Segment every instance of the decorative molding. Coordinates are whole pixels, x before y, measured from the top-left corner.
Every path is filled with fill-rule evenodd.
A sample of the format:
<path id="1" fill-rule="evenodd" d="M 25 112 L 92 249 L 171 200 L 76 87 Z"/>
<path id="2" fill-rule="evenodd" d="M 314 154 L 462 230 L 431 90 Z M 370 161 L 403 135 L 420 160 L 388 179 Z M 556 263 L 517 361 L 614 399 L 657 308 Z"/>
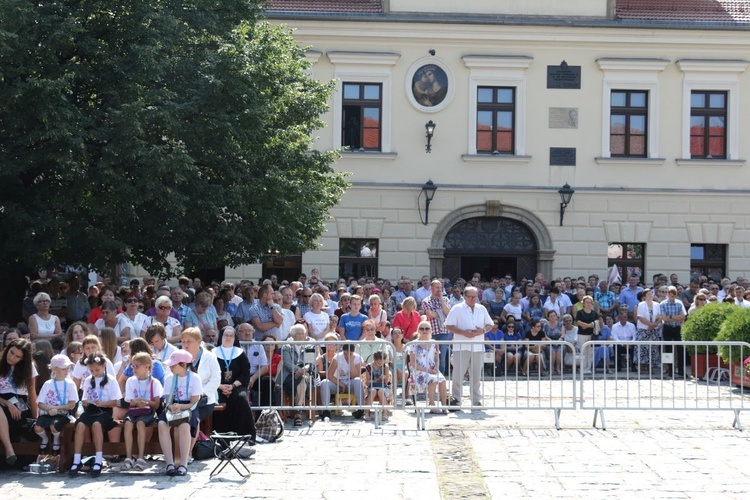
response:
<path id="1" fill-rule="evenodd" d="M 397 53 L 358 52 L 332 51 L 326 53 L 331 63 L 338 65 L 344 64 L 351 65 L 381 65 L 392 66 L 396 64 L 401 55 Z"/>
<path id="2" fill-rule="evenodd" d="M 678 166 L 685 167 L 689 167 L 712 168 L 716 167 L 733 168 L 741 167 L 745 164 L 746 160 L 738 159 L 739 160 L 717 159 L 699 159 L 679 158 L 681 159 L 674 159 Z"/>
<path id="3" fill-rule="evenodd" d="M 599 165 L 608 165 L 621 167 L 656 166 L 660 166 L 664 164 L 666 160 L 665 158 L 637 158 L 615 157 L 611 157 L 607 158 L 603 157 L 596 157 L 595 160 Z"/>
<path id="4" fill-rule="evenodd" d="M 687 222 L 686 225 L 688 239 L 690 244 L 728 244 L 732 242 L 734 227 L 734 223 L 693 223 Z"/>
<path id="5" fill-rule="evenodd" d="M 526 155 L 522 156 L 498 154 L 497 155 L 481 154 L 465 154 L 460 156 L 464 162 L 471 163 L 510 163 L 514 164 L 523 163 L 529 163 L 533 157 Z"/>
<path id="6" fill-rule="evenodd" d="M 604 222 L 603 225 L 606 242 L 646 242 L 651 241 L 650 238 L 653 222 Z"/>
<path id="7" fill-rule="evenodd" d="M 608 58 L 606 57 L 595 60 L 601 71 L 643 71 L 654 72 L 664 70 L 671 61 L 667 59 L 653 58 Z"/>
<path id="8" fill-rule="evenodd" d="M 467 68 L 517 69 L 527 69 L 533 60 L 532 56 L 510 55 L 464 55 L 462 59 Z"/>
<path id="9" fill-rule="evenodd" d="M 739 74 L 745 71 L 750 62 L 745 60 L 714 60 L 692 59 L 681 59 L 676 61 L 678 68 L 683 72 L 712 72 L 735 73 Z"/>
<path id="10" fill-rule="evenodd" d="M 362 151 L 352 151 L 348 150 L 341 152 L 341 159 L 344 160 L 383 160 L 388 160 L 392 161 L 396 159 L 398 153 L 392 152 Z"/>

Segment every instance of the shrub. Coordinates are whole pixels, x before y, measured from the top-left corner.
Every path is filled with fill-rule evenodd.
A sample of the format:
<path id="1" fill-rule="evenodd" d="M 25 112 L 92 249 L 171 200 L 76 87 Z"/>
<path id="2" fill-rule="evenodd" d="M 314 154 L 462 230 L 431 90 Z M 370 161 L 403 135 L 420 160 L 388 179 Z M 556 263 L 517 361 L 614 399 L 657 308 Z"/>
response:
<path id="1" fill-rule="evenodd" d="M 721 341 L 732 341 L 750 343 L 750 309 L 744 308 L 738 308 L 739 310 L 727 317 L 722 325 L 716 340 Z M 719 350 L 722 361 L 741 362 L 750 354 L 750 346 L 721 346 Z"/>
<path id="2" fill-rule="evenodd" d="M 689 315 L 681 330 L 681 336 L 683 341 L 688 342 L 698 342 L 715 341 L 722 325 L 726 319 L 728 317 L 739 309 L 736 305 L 728 303 L 717 303 L 710 304 L 696 310 Z M 716 354 L 717 350 L 715 347 L 709 348 L 702 346 L 697 346 L 693 349 L 691 346 L 689 351 L 703 354 L 707 353 L 712 354 Z"/>

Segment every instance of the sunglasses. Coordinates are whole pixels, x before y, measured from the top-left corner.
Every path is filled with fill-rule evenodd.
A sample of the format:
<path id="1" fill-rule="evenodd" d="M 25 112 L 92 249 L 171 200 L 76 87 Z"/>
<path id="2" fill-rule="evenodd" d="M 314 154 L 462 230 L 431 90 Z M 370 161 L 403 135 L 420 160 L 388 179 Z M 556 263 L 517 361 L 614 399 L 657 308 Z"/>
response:
<path id="1" fill-rule="evenodd" d="M 139 301 L 140 300 L 136 298 L 132 298 L 127 300 L 126 299 L 126 303 L 138 303 Z"/>
<path id="2" fill-rule="evenodd" d="M 420 326 L 419 331 L 429 331 L 432 329 L 429 327 L 421 327 Z"/>
<path id="3" fill-rule="evenodd" d="M 161 310 L 170 310 L 171 308 L 172 307 L 167 305 L 164 305 L 157 307 Z"/>

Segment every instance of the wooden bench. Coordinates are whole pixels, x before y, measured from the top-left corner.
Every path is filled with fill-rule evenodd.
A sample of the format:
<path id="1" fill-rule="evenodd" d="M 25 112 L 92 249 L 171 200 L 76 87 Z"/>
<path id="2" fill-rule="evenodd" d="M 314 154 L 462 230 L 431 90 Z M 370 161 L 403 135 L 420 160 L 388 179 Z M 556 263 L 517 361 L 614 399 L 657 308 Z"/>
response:
<path id="1" fill-rule="evenodd" d="M 72 463 L 74 452 L 75 424 L 69 423 L 63 427 L 60 443 L 61 445 L 59 471 L 68 471 Z M 21 456 L 37 456 L 39 452 L 39 441 L 13 443 L 15 454 Z M 113 442 L 106 441 L 107 436 L 105 432 L 105 441 L 103 445 L 103 454 L 113 456 L 125 456 L 125 441 Z M 151 437 L 146 443 L 144 453 L 152 455 L 162 454 L 158 436 L 157 424 L 150 426 L 153 430 Z M 213 430 L 213 418 L 211 414 L 207 419 L 200 423 L 200 430 L 209 437 Z M 83 445 L 82 456 L 93 455 L 95 451 L 94 444 L 88 436 Z M 226 410 L 224 404 L 216 404 L 214 412 Z M 0 442 L 0 452 L 5 451 Z M 134 448 L 138 445 L 134 441 Z M 120 427 L 124 426 L 120 423 Z"/>

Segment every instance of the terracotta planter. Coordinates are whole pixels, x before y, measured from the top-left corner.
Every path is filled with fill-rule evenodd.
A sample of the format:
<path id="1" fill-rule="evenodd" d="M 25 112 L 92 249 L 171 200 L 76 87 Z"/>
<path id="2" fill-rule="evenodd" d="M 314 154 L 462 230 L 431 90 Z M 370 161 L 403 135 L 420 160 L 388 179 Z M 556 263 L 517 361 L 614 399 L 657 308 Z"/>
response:
<path id="1" fill-rule="evenodd" d="M 691 353 L 690 357 L 691 373 L 694 378 L 703 379 L 709 368 L 721 367 L 724 368 L 729 368 L 729 365 L 721 361 L 720 357 L 716 354 L 700 354 Z"/>
<path id="2" fill-rule="evenodd" d="M 736 385 L 741 387 L 750 388 L 750 378 L 745 372 L 745 368 L 743 364 L 739 362 L 731 362 L 730 377 L 732 384 Z"/>

